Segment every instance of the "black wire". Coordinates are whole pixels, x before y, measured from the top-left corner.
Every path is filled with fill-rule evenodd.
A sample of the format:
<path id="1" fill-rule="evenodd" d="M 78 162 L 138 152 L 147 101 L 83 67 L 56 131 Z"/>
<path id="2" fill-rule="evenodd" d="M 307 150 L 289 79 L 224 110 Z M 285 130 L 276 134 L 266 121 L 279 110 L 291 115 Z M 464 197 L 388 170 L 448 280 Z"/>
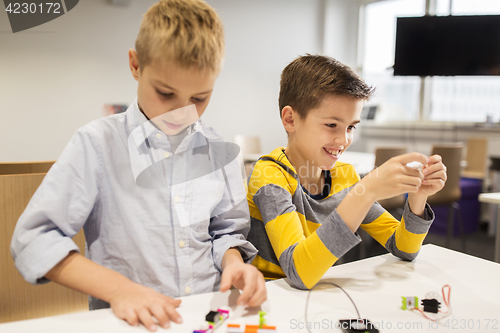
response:
<path id="1" fill-rule="evenodd" d="M 308 321 L 307 317 L 309 300 L 311 293 L 317 286 L 322 285 L 332 285 L 338 288 L 343 291 L 350 300 L 352 303 L 357 313 L 358 319 L 362 320 L 357 307 L 353 300 L 349 295 L 343 288 L 336 284 L 331 282 L 318 282 L 314 287 L 310 289 L 306 300 L 305 314 L 305 318 L 306 326 L 308 333 L 312 333 L 311 332 L 309 328 Z"/>

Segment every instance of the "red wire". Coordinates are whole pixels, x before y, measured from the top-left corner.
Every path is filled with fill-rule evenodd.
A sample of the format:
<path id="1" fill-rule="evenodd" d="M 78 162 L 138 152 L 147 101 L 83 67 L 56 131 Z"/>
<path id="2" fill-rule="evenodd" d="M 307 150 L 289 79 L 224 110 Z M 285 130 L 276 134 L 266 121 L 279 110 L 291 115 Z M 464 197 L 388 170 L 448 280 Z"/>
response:
<path id="1" fill-rule="evenodd" d="M 450 308 L 450 299 L 451 287 L 448 285 L 446 285 L 442 287 L 443 300 L 447 307 L 447 311 L 446 312 L 440 311 L 439 312 L 446 314 L 449 312 Z M 445 287 L 448 287 L 448 294 L 446 298 L 445 291 Z"/>

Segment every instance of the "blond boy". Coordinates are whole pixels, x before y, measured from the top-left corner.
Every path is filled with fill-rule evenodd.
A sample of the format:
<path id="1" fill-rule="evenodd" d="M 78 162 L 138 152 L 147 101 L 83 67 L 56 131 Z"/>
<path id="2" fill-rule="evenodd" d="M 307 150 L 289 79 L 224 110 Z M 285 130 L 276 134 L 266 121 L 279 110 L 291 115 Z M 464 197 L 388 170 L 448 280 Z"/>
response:
<path id="1" fill-rule="evenodd" d="M 254 258 L 257 250 L 245 239 L 249 226 L 248 207 L 245 198 L 244 184 L 236 162 L 221 137 L 198 119 L 207 108 L 224 55 L 223 26 L 212 8 L 201 0 L 163 0 L 151 7 L 144 16 L 135 49 L 129 51 L 129 65 L 133 76 L 138 82 L 137 98 L 125 113 L 97 120 L 83 127 L 77 132 L 47 175 L 18 222 L 11 245 L 11 250 L 17 267 L 26 280 L 34 284 L 53 281 L 90 295 L 90 309 L 111 307 L 115 314 L 133 326 L 141 323 L 151 331 L 156 330 L 154 316 L 162 327 L 169 327 L 169 321 L 181 322 L 181 318 L 175 309 L 181 301 L 171 298 L 219 290 L 226 291 L 232 286 L 243 290 L 237 303 L 256 307 L 266 299 L 264 280 L 256 268 L 246 263 Z M 87 246 L 87 258 L 82 256 L 71 239 L 82 227 L 85 231 Z M 225 156 L 227 160 L 220 161 L 219 156 Z"/>
<path id="2" fill-rule="evenodd" d="M 393 254 L 405 260 L 412 260 L 416 257 L 434 216 L 430 206 L 426 204 L 427 197 L 441 189 L 446 179 L 446 172 L 439 156 L 426 157 L 418 152 L 393 158 L 361 180 L 351 165 L 337 161 L 339 157 L 351 144 L 364 102 L 371 96 L 373 89 L 365 84 L 350 68 L 329 57 L 308 55 L 296 59 L 285 68 L 281 76 L 280 105 L 282 123 L 288 135 L 287 147 L 279 147 L 256 163 L 248 182 L 249 188 L 248 198 L 251 217 L 251 230 L 247 238 L 260 250 L 253 263 L 269 279 L 288 277 L 295 287 L 306 289 L 312 288 L 329 268 L 350 249 L 361 241 L 356 231 L 360 226 Z M 402 220 L 398 221 L 382 208 L 376 201 L 403 193 L 409 193 Z M 422 172 L 405 165 L 414 161 L 421 162 L 425 166 Z"/>

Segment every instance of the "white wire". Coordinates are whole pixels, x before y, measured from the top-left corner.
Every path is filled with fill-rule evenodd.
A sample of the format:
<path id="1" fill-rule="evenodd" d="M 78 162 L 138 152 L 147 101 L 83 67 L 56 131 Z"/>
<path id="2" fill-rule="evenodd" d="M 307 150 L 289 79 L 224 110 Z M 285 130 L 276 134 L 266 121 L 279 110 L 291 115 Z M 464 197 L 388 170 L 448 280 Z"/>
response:
<path id="1" fill-rule="evenodd" d="M 307 325 L 308 321 L 307 317 L 309 300 L 311 293 L 317 286 L 322 285 L 332 285 L 338 288 L 344 292 L 350 300 L 352 303 L 357 313 L 358 319 L 362 320 L 357 307 L 357 306 L 349 295 L 343 288 L 336 284 L 331 282 L 318 282 L 314 287 L 310 289 L 306 300 L 305 313 L 305 319 L 306 325 L 305 325 L 308 332 L 308 333 L 312 333 L 311 332 L 309 328 L 309 325 Z"/>

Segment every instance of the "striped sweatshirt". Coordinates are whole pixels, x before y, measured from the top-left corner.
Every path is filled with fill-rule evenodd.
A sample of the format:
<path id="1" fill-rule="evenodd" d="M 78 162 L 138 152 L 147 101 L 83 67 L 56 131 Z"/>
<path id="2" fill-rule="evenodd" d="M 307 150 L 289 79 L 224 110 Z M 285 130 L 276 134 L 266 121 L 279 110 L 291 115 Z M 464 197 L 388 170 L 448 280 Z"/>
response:
<path id="1" fill-rule="evenodd" d="M 337 162 L 330 171 L 331 179 L 330 193 L 321 200 L 314 199 L 302 188 L 295 170 L 280 147 L 276 149 L 270 154 L 260 158 L 248 179 L 248 200 L 251 218 L 251 229 L 247 238 L 259 251 L 253 263 L 264 275 L 266 279 L 289 278 L 294 286 L 301 289 L 311 289 L 335 262 L 349 250 L 360 242 L 361 238 L 350 230 L 337 212 L 337 207 L 353 186 L 360 179 L 353 166 L 347 163 Z M 362 222 L 361 227 L 394 255 L 404 260 L 415 260 L 434 217 L 432 210 L 427 203 L 423 218 L 413 214 L 406 202 L 401 222 L 396 219 L 377 203 L 375 202 Z"/>

